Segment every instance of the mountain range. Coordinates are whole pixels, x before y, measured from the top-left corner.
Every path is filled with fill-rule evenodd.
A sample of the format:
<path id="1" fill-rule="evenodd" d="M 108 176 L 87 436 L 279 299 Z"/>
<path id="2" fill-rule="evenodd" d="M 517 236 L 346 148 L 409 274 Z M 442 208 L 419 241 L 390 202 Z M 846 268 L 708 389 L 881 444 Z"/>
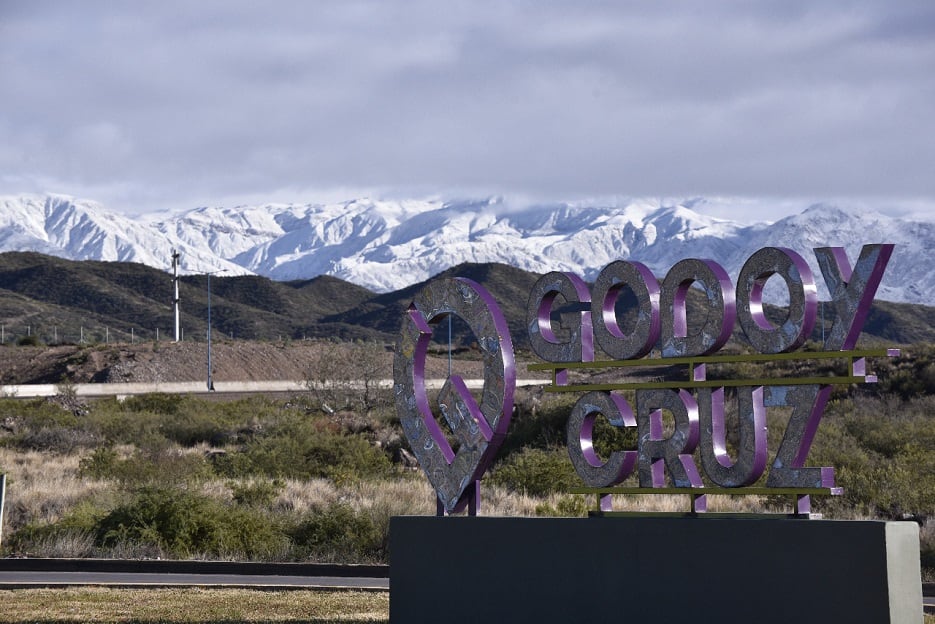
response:
<path id="1" fill-rule="evenodd" d="M 172 279 L 165 271 L 138 263 L 67 260 L 33 252 L 0 252 L 0 344 L 90 344 L 146 342 L 173 340 Z M 309 338 L 395 342 L 408 305 L 425 283 L 416 283 L 395 292 L 377 293 L 330 276 L 319 276 L 308 280 L 276 281 L 260 276 L 220 276 L 210 280 L 212 333 L 217 339 L 258 340 L 277 344 Z M 526 300 L 539 275 L 502 264 L 476 264 L 464 263 L 430 278 L 464 276 L 484 285 L 498 303 L 507 320 L 515 345 L 527 349 Z M 863 344 L 910 344 L 935 341 L 935 307 L 876 301 L 864 326 Z M 208 283 L 205 275 L 189 275 L 180 277 L 180 328 L 183 341 L 205 342 L 208 312 Z M 454 344 L 467 348 L 475 337 L 459 318 L 453 321 Z M 822 324 L 814 329 L 812 338 L 818 341 L 835 316 L 831 304 L 823 304 Z M 688 306 L 698 310 L 704 303 L 701 293 L 691 293 Z M 442 330 L 435 338 L 443 343 L 448 333 Z"/>
<path id="2" fill-rule="evenodd" d="M 879 300 L 935 306 L 935 275 L 930 257 L 935 246 L 935 223 L 893 218 L 863 210 L 827 204 L 815 204 L 797 215 L 748 225 L 704 215 L 708 200 L 702 198 L 680 201 L 637 200 L 608 203 L 592 202 L 515 206 L 500 198 L 454 201 L 428 200 L 388 201 L 364 199 L 330 204 L 240 206 L 232 208 L 202 207 L 169 215 L 151 214 L 136 218 L 122 216 L 95 202 L 51 194 L 0 197 L 0 251 L 33 251 L 66 259 L 133 262 L 168 271 L 174 250 L 179 252 L 182 274 L 258 275 L 279 281 L 307 280 L 319 276 L 331 276 L 377 293 L 395 292 L 462 263 L 499 263 L 537 274 L 555 270 L 574 272 L 591 281 L 605 264 L 618 259 L 640 260 L 661 278 L 677 260 L 689 257 L 716 259 L 734 279 L 750 254 L 764 246 L 790 247 L 803 255 L 815 272 L 821 298 L 828 299 L 812 248 L 828 246 L 844 246 L 853 263 L 864 243 L 895 243 L 895 251 L 877 294 Z M 757 218 L 769 219 L 768 208 Z"/>

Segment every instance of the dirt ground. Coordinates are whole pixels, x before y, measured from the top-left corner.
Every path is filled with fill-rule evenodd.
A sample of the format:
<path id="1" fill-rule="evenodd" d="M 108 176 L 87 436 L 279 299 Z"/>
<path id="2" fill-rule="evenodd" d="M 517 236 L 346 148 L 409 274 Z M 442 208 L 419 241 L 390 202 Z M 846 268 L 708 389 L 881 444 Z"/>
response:
<path id="1" fill-rule="evenodd" d="M 69 345 L 40 347 L 24 346 L 0 346 L 0 385 L 52 383 L 186 382 L 205 379 L 207 371 L 207 344 L 195 342 L 162 342 L 129 344 Z M 302 380 L 308 378 L 309 367 L 323 349 L 334 349 L 334 345 L 312 341 L 299 341 L 276 343 L 241 341 L 224 341 L 212 343 L 213 377 L 215 381 L 249 381 Z M 482 377 L 482 363 L 473 358 L 456 358 L 456 372 L 465 377 Z M 432 377 L 447 377 L 448 357 L 430 357 L 427 363 L 427 376 Z M 384 358 L 385 379 L 393 377 L 393 354 L 389 347 L 380 357 Z M 528 377 L 525 362 L 517 362 L 518 376 Z"/>

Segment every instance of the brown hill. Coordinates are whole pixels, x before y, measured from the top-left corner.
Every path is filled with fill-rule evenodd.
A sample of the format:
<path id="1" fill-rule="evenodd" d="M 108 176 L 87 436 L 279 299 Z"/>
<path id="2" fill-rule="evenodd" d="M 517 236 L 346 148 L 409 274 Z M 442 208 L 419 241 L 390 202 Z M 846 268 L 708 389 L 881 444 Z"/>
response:
<path id="1" fill-rule="evenodd" d="M 44 347 L 0 347 L 0 385 L 78 383 L 117 383 L 126 382 L 149 383 L 184 382 L 207 380 L 207 352 L 205 343 L 188 342 L 155 344 L 149 342 L 133 344 L 87 345 L 63 345 Z M 222 341 L 212 344 L 213 381 L 301 381 L 309 378 L 309 369 L 324 353 L 341 359 L 340 350 L 353 345 L 311 340 L 276 343 L 252 341 Z M 482 377 L 481 366 L 477 360 L 459 358 L 457 365 L 459 374 L 470 377 Z M 429 377 L 443 377 L 447 370 L 447 357 L 430 357 L 427 365 Z M 392 378 L 392 353 L 387 348 L 380 357 L 381 361 L 375 368 L 381 378 Z"/>

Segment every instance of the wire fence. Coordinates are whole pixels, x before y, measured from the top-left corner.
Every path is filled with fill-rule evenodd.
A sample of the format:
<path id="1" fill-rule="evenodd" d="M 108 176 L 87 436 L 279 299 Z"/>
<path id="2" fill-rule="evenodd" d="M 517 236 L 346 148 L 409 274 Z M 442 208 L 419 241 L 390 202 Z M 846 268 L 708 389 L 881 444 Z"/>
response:
<path id="1" fill-rule="evenodd" d="M 23 325 L 1 324 L 0 329 L 0 345 L 43 345 L 133 343 L 160 341 L 175 341 L 174 328 L 145 328 L 131 327 L 127 329 L 90 325 Z M 183 341 L 206 342 L 207 336 L 206 329 L 187 331 L 181 327 L 179 339 Z M 229 335 L 219 331 L 212 331 L 212 339 L 234 339 L 233 332 Z"/>

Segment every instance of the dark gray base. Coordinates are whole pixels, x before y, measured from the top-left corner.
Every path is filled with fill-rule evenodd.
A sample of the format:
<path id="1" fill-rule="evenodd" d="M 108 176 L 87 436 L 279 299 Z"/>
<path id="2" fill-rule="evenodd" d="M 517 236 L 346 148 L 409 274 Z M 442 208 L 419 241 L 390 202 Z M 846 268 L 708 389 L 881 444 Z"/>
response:
<path id="1" fill-rule="evenodd" d="M 599 622 L 610 621 L 751 623 L 922 622 L 918 527 L 915 523 L 764 519 L 397 517 L 391 520 L 390 621 L 397 624 L 477 622 Z"/>

